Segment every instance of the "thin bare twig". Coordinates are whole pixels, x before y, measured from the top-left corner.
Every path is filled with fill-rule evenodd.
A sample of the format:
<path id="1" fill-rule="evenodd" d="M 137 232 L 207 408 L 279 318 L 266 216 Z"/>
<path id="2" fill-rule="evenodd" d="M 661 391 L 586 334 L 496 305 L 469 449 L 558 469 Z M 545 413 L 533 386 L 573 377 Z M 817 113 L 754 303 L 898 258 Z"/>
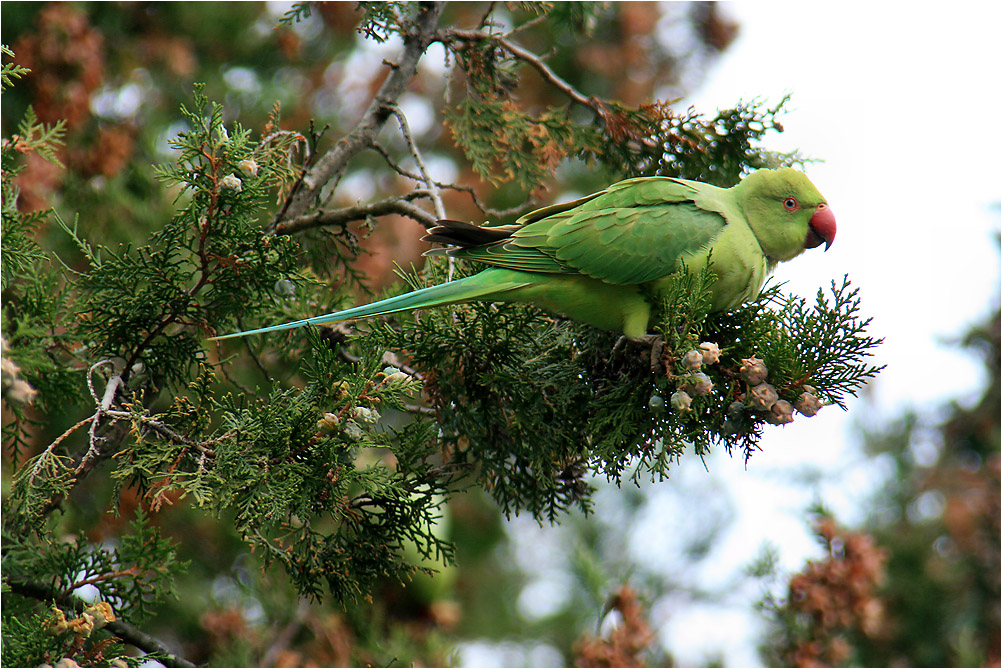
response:
<path id="1" fill-rule="evenodd" d="M 265 367 L 258 354 L 251 344 L 251 338 L 247 337 L 242 338 L 244 346 L 247 350 L 254 364 L 266 379 L 271 379 L 271 375 Z M 243 330 L 247 329 L 244 325 L 240 316 L 238 314 L 236 320 L 240 329 Z M 217 352 L 221 352 L 221 347 L 218 341 L 217 344 Z"/>
<path id="2" fill-rule="evenodd" d="M 370 148 L 380 154 L 390 167 L 399 174 L 421 184 L 423 180 L 419 174 L 409 171 L 398 163 L 396 161 L 382 145 L 377 142 L 373 142 L 373 144 Z M 440 189 L 447 186 L 437 181 L 436 184 Z"/>
<path id="3" fill-rule="evenodd" d="M 399 214 L 411 218 L 428 227 L 435 225 L 439 219 L 433 214 L 413 204 L 405 197 L 390 198 L 367 204 L 361 204 L 328 211 L 319 210 L 279 223 L 275 230 L 276 234 L 287 235 L 318 227 L 344 227 L 352 222 L 366 219 L 371 216 L 380 216 L 388 214 Z"/>
<path id="4" fill-rule="evenodd" d="M 486 27 L 489 23 L 491 15 L 494 11 L 496 6 L 496 2 L 492 0 L 488 5 L 481 19 L 478 24 L 482 28 Z"/>
<path id="5" fill-rule="evenodd" d="M 444 185 L 440 184 L 440 186 L 468 193 L 471 197 L 475 206 L 488 216 L 501 219 L 511 216 L 524 214 L 539 207 L 535 199 L 530 199 L 524 204 L 505 209 L 496 209 L 488 206 L 483 203 L 478 196 L 475 189 L 471 186 L 459 184 L 448 184 Z"/>
<path id="6" fill-rule="evenodd" d="M 393 105 L 392 110 L 400 125 L 401 131 L 419 168 L 423 181 L 430 191 L 437 218 L 441 220 L 446 218 L 445 208 L 438 188 L 435 181 L 430 176 L 422 156 L 410 131 L 409 125 L 405 116 L 397 105 Z M 448 261 L 447 280 L 451 281 L 455 271 L 455 258 L 450 255 Z"/>
<path id="7" fill-rule="evenodd" d="M 251 396 L 255 394 L 254 390 L 244 384 L 234 377 L 230 372 L 227 365 L 221 365 L 220 369 L 225 379 L 246 396 Z M 255 356 L 251 354 L 252 359 L 256 360 Z M 270 378 L 267 374 L 266 374 L 266 378 Z"/>
<path id="8" fill-rule="evenodd" d="M 107 364 L 116 365 L 112 360 L 104 359 L 92 365 L 88 371 L 87 378 L 88 389 L 97 406 L 96 412 L 78 422 L 65 431 L 45 448 L 36 461 L 29 476 L 28 482 L 29 486 L 41 470 L 47 458 L 51 456 L 57 446 L 74 432 L 85 424 L 90 423 L 88 450 L 74 472 L 74 477 L 79 477 L 81 473 L 88 469 L 88 463 L 99 454 L 98 442 L 104 439 L 96 434 L 101 417 L 107 413 L 111 406 L 118 388 L 122 382 L 121 376 L 116 373 L 109 380 L 102 397 L 98 397 L 93 381 L 93 374 L 96 369 Z"/>
<path id="9" fill-rule="evenodd" d="M 86 585 L 92 585 L 124 576 L 138 577 L 142 574 L 142 570 L 137 565 L 127 569 L 110 573 L 101 574 L 74 582 L 74 583 L 66 589 L 71 592 Z"/>
<path id="10" fill-rule="evenodd" d="M 434 417 L 438 414 L 433 408 L 425 407 L 419 405 L 407 404 L 403 405 L 407 412 L 422 415 Z"/>
<path id="11" fill-rule="evenodd" d="M 102 417 L 107 414 L 114 402 L 118 390 L 123 384 L 120 367 L 121 363 L 105 359 L 93 364 L 88 371 L 87 378 L 88 386 L 92 396 L 98 403 L 97 412 L 92 416 L 89 432 L 89 446 L 87 451 L 74 472 L 74 476 L 78 476 L 93 467 L 90 462 L 100 456 L 100 443 L 105 441 L 105 437 L 99 436 L 97 432 Z M 108 380 L 102 397 L 98 399 L 92 380 L 93 374 L 97 368 L 110 363 L 115 371 Z"/>
<path id="12" fill-rule="evenodd" d="M 96 413 L 83 419 L 68 429 L 53 441 L 40 455 L 33 468 L 28 481 L 29 486 L 41 469 L 45 459 L 49 457 L 57 446 L 79 428 L 96 418 Z"/>
<path id="13" fill-rule="evenodd" d="M 542 13 L 537 16 L 514 28 L 509 31 L 506 36 L 510 38 L 514 34 L 528 29 L 546 20 L 550 16 L 546 13 Z"/>
<path id="14" fill-rule="evenodd" d="M 475 206 L 482 212 L 489 217 L 500 219 L 515 215 L 521 215 L 537 207 L 535 201 L 530 200 L 524 204 L 506 209 L 496 209 L 489 206 L 480 199 L 474 187 L 468 185 L 447 183 L 436 181 L 432 181 L 438 189 L 448 189 L 463 192 L 469 194 Z M 390 167 L 399 174 L 421 184 L 425 179 L 420 175 L 410 171 L 400 165 L 395 160 L 383 146 L 375 142 L 371 148 L 380 154 Z"/>
<path id="15" fill-rule="evenodd" d="M 198 442 L 178 433 L 163 423 L 151 417 L 124 411 L 111 410 L 104 413 L 116 420 L 135 420 L 173 441 L 194 449 L 211 457 L 215 455 L 214 451 L 206 446 L 206 444 L 219 442 L 231 435 L 232 431 L 212 440 L 204 442 Z"/>
<path id="16" fill-rule="evenodd" d="M 446 219 L 446 214 L 437 183 L 431 178 L 421 153 L 418 148 L 410 130 L 406 117 L 395 103 L 392 107 L 392 112 L 398 120 L 402 133 L 419 168 L 422 182 L 427 186 L 434 206 L 435 212 L 439 219 Z"/>
<path id="17" fill-rule="evenodd" d="M 548 67 L 539 56 L 512 42 L 506 36 L 475 30 L 469 30 L 450 28 L 438 32 L 437 39 L 444 42 L 457 41 L 467 42 L 476 41 L 493 41 L 516 58 L 525 62 L 532 66 L 543 78 L 577 103 L 589 107 L 601 115 L 603 112 L 597 98 L 585 96 Z"/>

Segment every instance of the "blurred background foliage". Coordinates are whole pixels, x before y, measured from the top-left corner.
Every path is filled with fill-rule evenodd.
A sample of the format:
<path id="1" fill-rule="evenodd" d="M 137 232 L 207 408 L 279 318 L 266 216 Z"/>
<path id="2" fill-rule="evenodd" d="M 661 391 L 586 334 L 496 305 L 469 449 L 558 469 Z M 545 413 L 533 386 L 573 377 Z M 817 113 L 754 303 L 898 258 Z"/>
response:
<path id="1" fill-rule="evenodd" d="M 727 592 L 707 592 L 687 578 L 732 516 L 728 498 L 709 491 L 699 498 L 700 523 L 682 521 L 694 500 L 676 499 L 681 521 L 669 554 L 643 561 L 625 547 L 642 528 L 650 490 L 597 484 L 605 516 L 570 514 L 558 528 L 542 528 L 525 516 L 506 521 L 488 495 L 474 490 L 453 497 L 438 530 L 456 545 L 457 563 L 433 578 L 417 574 L 408 588 L 388 581 L 357 605 L 300 601 L 284 572 L 262 569 L 227 521 L 198 512 L 185 500 L 161 507 L 149 520 L 164 536 L 174 539 L 187 570 L 173 584 L 177 597 L 161 603 L 143 629 L 193 663 L 226 666 L 444 665 L 486 660 L 500 665 L 669 666 L 673 658 L 650 619 L 684 615 L 692 602 L 725 600 Z M 66 122 L 65 146 L 58 153 L 65 170 L 30 153 L 18 180 L 22 212 L 53 208 L 91 238 L 108 245 L 142 242 L 176 213 L 179 193 L 156 180 L 152 166 L 176 158 L 168 141 L 187 128 L 177 109 L 191 99 L 193 82 L 204 82 L 207 98 L 222 102 L 226 121 L 261 131 L 280 100 L 282 128 L 306 133 L 312 121 L 330 140 L 352 130 L 400 49 L 399 38 L 380 42 L 358 33 L 362 5 L 339 2 L 313 4 L 302 20 L 280 22 L 290 6 L 280 3 L 4 3 L 1 37 L 31 74 L 2 97 L 5 137 L 31 105 L 42 123 Z M 982 401 L 973 408 L 955 406 L 866 428 L 867 453 L 894 471 L 864 527 L 842 528 L 820 508 L 814 520 L 825 556 L 796 575 L 777 573 L 767 555 L 747 576 L 769 588 L 762 607 L 770 626 L 761 654 L 774 665 L 838 665 L 997 666 L 999 662 L 999 321 L 997 316 L 973 330 L 964 345 L 984 359 L 990 378 Z M 740 30 L 712 3 L 556 3 L 547 22 L 535 23 L 517 37 L 577 91 L 631 107 L 679 97 L 696 85 Z M 486 208 L 501 211 L 523 204 L 527 193 L 515 180 L 489 188 L 456 146 L 443 121 L 452 83 L 444 51 L 434 44 L 400 103 L 436 180 L 473 185 Z M 351 269 L 365 279 L 350 286 L 360 292 L 380 290 L 394 281 L 393 266 L 420 262 L 420 224 L 395 215 L 355 226 L 362 252 Z M 134 489 L 124 488 L 114 500 L 111 486 L 96 481 L 63 508 L 56 532 L 102 544 L 121 536 L 144 502 Z M 404 192 L 414 187 L 373 152 L 354 163 L 334 196 L 337 207 Z M 532 19 L 535 4 L 456 3 L 447 5 L 442 25 L 477 25 L 485 14 L 508 28 Z M 607 185 L 609 175 L 576 162 L 561 161 L 546 193 L 529 192 L 540 205 Z M 531 73 L 518 78 L 517 96 L 523 108 L 534 110 L 565 104 L 564 94 Z M 37 226 L 34 237 L 71 267 L 81 268 L 84 258 L 68 236 L 48 218 Z M 446 190 L 441 194 L 451 218 L 483 219 L 469 192 Z M 44 418 L 36 449 L 65 429 L 65 419 L 47 427 Z M 5 449 L 4 494 L 10 492 L 12 454 Z"/>

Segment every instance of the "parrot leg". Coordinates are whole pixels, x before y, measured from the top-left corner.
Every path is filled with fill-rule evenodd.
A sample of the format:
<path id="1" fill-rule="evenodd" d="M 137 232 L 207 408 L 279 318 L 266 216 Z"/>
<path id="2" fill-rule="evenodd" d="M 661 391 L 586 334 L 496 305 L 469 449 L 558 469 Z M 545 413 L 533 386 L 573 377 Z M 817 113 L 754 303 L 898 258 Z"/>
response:
<path id="1" fill-rule="evenodd" d="M 665 344 L 665 340 L 662 335 L 654 334 L 648 334 L 634 341 L 650 347 L 649 351 L 650 355 L 650 368 L 652 373 L 656 375 L 662 375 L 666 373 L 666 369 L 661 363 L 661 359 Z"/>
<path id="2" fill-rule="evenodd" d="M 657 334 L 647 334 L 640 337 L 631 337 L 623 336 L 619 338 L 613 348 L 611 353 L 614 354 L 623 347 L 626 342 L 630 342 L 648 348 L 650 359 L 650 368 L 652 373 L 656 375 L 666 373 L 666 369 L 660 363 L 665 344 L 664 336 Z"/>

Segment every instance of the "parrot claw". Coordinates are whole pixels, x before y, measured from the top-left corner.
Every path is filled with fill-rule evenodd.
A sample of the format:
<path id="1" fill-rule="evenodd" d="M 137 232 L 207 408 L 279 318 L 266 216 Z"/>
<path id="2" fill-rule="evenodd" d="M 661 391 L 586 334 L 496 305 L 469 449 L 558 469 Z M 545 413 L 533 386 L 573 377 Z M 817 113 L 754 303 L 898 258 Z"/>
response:
<path id="1" fill-rule="evenodd" d="M 665 374 L 665 369 L 661 362 L 662 355 L 666 341 L 662 335 L 652 334 L 648 334 L 641 338 L 638 342 L 650 346 L 650 368 L 653 375 Z"/>
<path id="2" fill-rule="evenodd" d="M 635 338 L 623 336 L 618 339 L 611 352 L 614 354 L 628 341 L 645 347 L 649 347 L 650 365 L 651 372 L 656 375 L 665 373 L 665 369 L 661 364 L 661 359 L 665 343 L 664 336 L 656 334 L 648 334 L 638 338 Z"/>

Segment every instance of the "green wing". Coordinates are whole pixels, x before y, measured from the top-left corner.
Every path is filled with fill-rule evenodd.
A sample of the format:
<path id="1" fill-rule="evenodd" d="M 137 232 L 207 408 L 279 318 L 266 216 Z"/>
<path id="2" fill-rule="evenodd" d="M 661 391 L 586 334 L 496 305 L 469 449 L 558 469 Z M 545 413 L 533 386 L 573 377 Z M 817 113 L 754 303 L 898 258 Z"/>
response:
<path id="1" fill-rule="evenodd" d="M 506 239 L 487 245 L 455 250 L 453 255 L 504 268 L 533 272 L 582 274 L 614 284 L 640 284 L 666 275 L 676 270 L 682 256 L 710 243 L 724 229 L 729 191 L 693 182 L 662 177 L 646 177 L 619 182 L 605 190 L 574 201 L 537 210 L 519 219 L 520 226 Z"/>

